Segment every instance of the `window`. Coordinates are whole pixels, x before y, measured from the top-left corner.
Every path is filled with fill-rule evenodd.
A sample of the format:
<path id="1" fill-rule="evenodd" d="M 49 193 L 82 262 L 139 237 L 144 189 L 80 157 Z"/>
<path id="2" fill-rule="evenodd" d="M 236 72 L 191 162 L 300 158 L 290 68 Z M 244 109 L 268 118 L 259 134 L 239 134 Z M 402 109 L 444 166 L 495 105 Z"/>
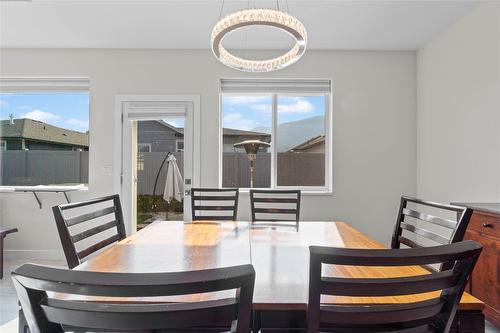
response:
<path id="1" fill-rule="evenodd" d="M 184 150 L 184 140 L 180 139 L 181 140 L 176 140 L 176 152 L 183 152 Z"/>
<path id="2" fill-rule="evenodd" d="M 54 185 L 88 184 L 89 160 L 89 102 L 88 79 L 32 79 L 10 79 L 0 78 L 1 89 L 0 98 L 0 139 L 2 143 L 0 151 L 0 185 L 13 186 Z"/>
<path id="3" fill-rule="evenodd" d="M 300 188 L 304 190 L 327 192 L 331 190 L 331 117 L 330 113 L 331 85 L 329 80 L 238 79 L 222 79 L 221 84 L 221 104 L 220 108 L 221 126 L 221 160 L 220 183 L 221 187 L 260 188 Z M 256 147 L 256 143 L 260 148 L 253 152 L 248 150 Z"/>
<path id="4" fill-rule="evenodd" d="M 151 152 L 151 144 L 143 143 L 138 143 L 138 152 Z"/>

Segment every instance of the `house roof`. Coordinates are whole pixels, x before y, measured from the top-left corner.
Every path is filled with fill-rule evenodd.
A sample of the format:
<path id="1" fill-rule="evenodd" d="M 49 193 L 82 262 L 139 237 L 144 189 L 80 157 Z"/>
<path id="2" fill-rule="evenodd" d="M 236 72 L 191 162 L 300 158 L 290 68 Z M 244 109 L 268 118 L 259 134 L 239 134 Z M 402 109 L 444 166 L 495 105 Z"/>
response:
<path id="1" fill-rule="evenodd" d="M 290 149 L 289 151 L 299 151 L 306 150 L 310 148 L 319 144 L 324 144 L 325 140 L 325 136 L 324 135 L 321 135 L 314 137 Z"/>
<path id="2" fill-rule="evenodd" d="M 47 124 L 43 122 L 25 118 L 14 119 L 14 124 L 10 124 L 10 120 L 0 120 L 0 137 L 5 138 L 22 138 L 46 142 L 51 142 L 63 144 L 88 147 L 89 144 L 88 133 L 83 133 L 62 128 Z"/>
<path id="3" fill-rule="evenodd" d="M 266 136 L 266 137 L 270 136 L 270 134 L 261 132 L 250 131 L 242 130 L 227 128 L 223 128 L 223 135 L 234 136 Z M 158 120 L 160 121 L 157 121 L 166 127 L 180 134 L 183 134 L 184 129 L 183 128 L 175 127 L 165 122 L 166 121 Z"/>
<path id="4" fill-rule="evenodd" d="M 242 130 L 227 128 L 223 128 L 223 135 L 236 136 L 265 136 L 267 137 L 271 135 L 268 133 L 259 132 Z"/>

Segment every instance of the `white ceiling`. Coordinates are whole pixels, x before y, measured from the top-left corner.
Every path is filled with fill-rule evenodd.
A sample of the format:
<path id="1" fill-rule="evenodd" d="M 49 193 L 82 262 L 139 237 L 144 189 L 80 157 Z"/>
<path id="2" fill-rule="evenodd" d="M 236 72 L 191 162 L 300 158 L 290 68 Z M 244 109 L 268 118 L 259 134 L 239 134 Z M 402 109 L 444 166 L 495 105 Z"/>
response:
<path id="1" fill-rule="evenodd" d="M 211 29 L 219 18 L 222 0 L 188 1 L 89 1 L 47 1 L 43 0 L 25 1 L 2 1 L 0 3 L 0 47 L 69 48 L 143 48 L 166 49 L 208 49 Z M 289 12 L 303 21 L 308 31 L 309 42 L 308 47 L 312 49 L 361 50 L 414 50 L 478 5 L 477 1 L 301 1 L 289 0 Z M 266 29 L 251 29 L 247 33 L 239 32 L 226 41 L 229 47 L 247 49 L 273 49 L 286 47 L 291 41 L 277 33 L 271 33 Z M 247 7 L 247 1 L 225 0 L 223 15 Z M 250 1 L 250 7 L 276 8 L 276 1 Z M 286 9 L 286 1 L 278 0 L 282 9 Z"/>

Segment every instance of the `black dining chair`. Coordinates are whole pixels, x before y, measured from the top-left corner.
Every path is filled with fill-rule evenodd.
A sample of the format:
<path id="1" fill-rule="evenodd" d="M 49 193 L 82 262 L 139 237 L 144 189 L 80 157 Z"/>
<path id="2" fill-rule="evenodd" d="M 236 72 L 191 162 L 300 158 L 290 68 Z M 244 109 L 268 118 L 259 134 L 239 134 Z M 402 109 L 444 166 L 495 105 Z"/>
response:
<path id="1" fill-rule="evenodd" d="M 295 227 L 298 231 L 299 227 L 300 213 L 301 194 L 301 190 L 258 190 L 250 189 L 251 219 L 252 225 L 261 226 L 290 226 Z"/>
<path id="2" fill-rule="evenodd" d="M 191 198 L 192 220 L 195 221 L 205 220 L 228 221 L 236 221 L 237 219 L 239 192 L 239 188 L 191 188 Z"/>
<path id="3" fill-rule="evenodd" d="M 116 194 L 91 200 L 54 206 L 53 211 L 59 235 L 67 262 L 69 268 L 73 268 L 80 264 L 84 259 L 95 252 L 100 250 L 125 238 L 126 234 L 119 195 Z M 87 243 L 83 249 L 77 250 L 77 244 L 81 242 Z"/>
<path id="4" fill-rule="evenodd" d="M 466 241 L 434 247 L 401 249 L 353 249 L 310 246 L 309 295 L 307 321 L 308 333 L 323 331 L 346 332 L 385 332 L 418 333 L 423 332 L 448 333 L 466 284 L 482 249 L 481 245 L 473 241 Z M 323 265 L 388 266 L 426 265 L 453 261 L 453 266 L 444 271 L 414 276 L 391 278 L 348 278 L 328 277 L 322 274 Z M 361 304 L 343 305 L 329 305 L 321 304 L 321 295 L 329 295 L 355 297 L 376 297 L 410 295 L 430 292 L 439 291 L 434 298 L 423 301 L 418 301 L 405 303 L 372 305 Z"/>
<path id="5" fill-rule="evenodd" d="M 391 248 L 400 248 L 402 244 L 411 248 L 416 248 L 428 246 L 444 245 L 462 241 L 466 230 L 472 215 L 472 210 L 468 208 L 426 201 L 406 196 L 402 196 L 391 243 Z M 422 211 L 423 208 L 432 209 L 434 214 L 450 214 L 454 218 L 439 217 Z M 440 269 L 444 269 L 450 264 L 444 263 Z M 431 270 L 437 269 L 429 265 L 427 268 Z M 410 202 L 414 207 L 410 208 L 407 206 Z M 424 239 L 427 244 L 423 244 Z"/>
<path id="6" fill-rule="evenodd" d="M 12 272 L 13 282 L 31 333 L 54 333 L 71 331 L 84 332 L 108 331 L 117 332 L 157 332 L 164 331 L 175 332 L 186 329 L 194 329 L 199 332 L 207 331 L 203 327 L 220 327 L 220 331 L 230 331 L 240 333 L 249 333 L 255 273 L 252 265 L 245 265 L 205 270 L 168 273 L 109 273 L 68 270 L 30 264 L 25 264 Z M 232 290 L 235 294 L 212 300 L 169 303 L 137 303 L 135 297 L 176 296 Z M 78 296 L 93 297 L 102 297 L 102 301 L 98 299 L 92 302 L 78 301 Z M 115 301 L 114 297 L 119 297 L 121 301 Z"/>

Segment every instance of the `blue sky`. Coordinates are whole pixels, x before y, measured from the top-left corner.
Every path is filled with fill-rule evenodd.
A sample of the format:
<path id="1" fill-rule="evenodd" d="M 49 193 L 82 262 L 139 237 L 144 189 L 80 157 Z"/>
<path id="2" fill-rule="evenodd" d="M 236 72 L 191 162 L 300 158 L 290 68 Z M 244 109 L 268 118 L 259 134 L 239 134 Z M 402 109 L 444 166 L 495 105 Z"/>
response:
<path id="1" fill-rule="evenodd" d="M 88 132 L 89 120 L 89 93 L 0 93 L 0 119 L 8 119 L 10 114 L 14 114 L 14 118 L 28 118 L 41 121 L 56 126 L 81 132 Z"/>
<path id="2" fill-rule="evenodd" d="M 245 130 L 249 130 L 267 128 L 271 128 L 272 116 L 271 111 L 272 97 L 269 95 L 251 96 L 247 95 L 225 95 L 222 99 L 222 115 L 223 127 Z M 278 125 L 284 123 L 295 121 L 318 116 L 324 116 L 324 96 L 310 96 L 294 97 L 282 96 L 278 98 Z"/>

